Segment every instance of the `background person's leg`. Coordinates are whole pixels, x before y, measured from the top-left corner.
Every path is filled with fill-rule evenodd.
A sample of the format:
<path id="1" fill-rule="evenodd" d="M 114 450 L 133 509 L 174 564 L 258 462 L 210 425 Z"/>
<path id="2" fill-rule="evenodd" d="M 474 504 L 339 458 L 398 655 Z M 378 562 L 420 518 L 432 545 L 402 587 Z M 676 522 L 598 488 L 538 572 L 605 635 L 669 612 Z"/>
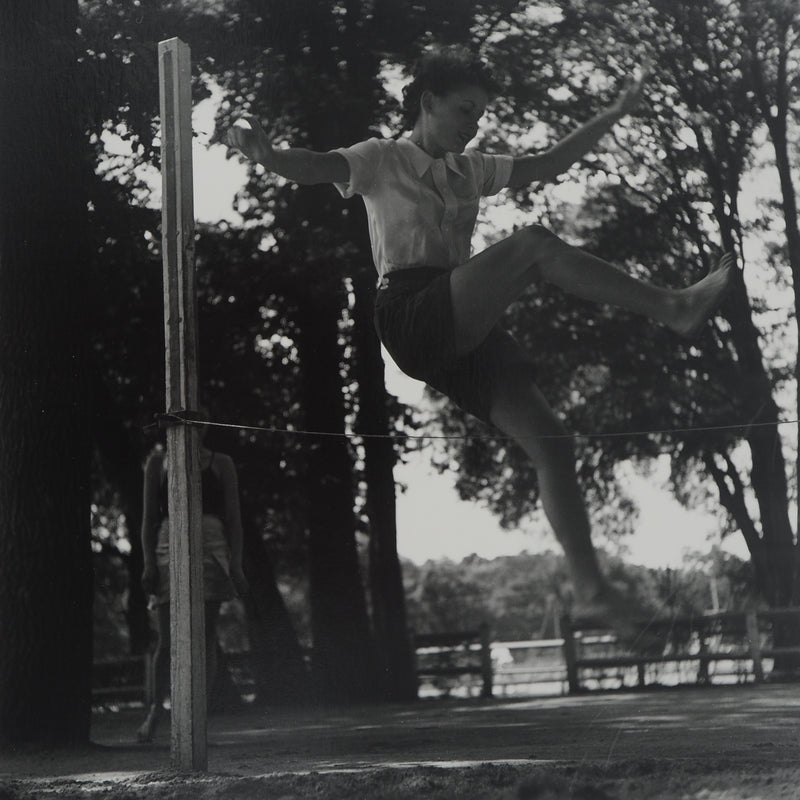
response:
<path id="1" fill-rule="evenodd" d="M 215 684 L 218 666 L 217 647 L 217 625 L 221 602 L 217 600 L 206 600 L 204 605 L 205 633 L 206 673 L 207 694 L 210 700 Z"/>
<path id="2" fill-rule="evenodd" d="M 152 741 L 159 721 L 164 712 L 163 705 L 164 699 L 170 686 L 170 607 L 168 602 L 157 605 L 157 629 L 158 639 L 154 654 L 153 675 L 153 702 L 148 711 L 148 715 L 137 732 L 137 742 L 144 743 Z"/>

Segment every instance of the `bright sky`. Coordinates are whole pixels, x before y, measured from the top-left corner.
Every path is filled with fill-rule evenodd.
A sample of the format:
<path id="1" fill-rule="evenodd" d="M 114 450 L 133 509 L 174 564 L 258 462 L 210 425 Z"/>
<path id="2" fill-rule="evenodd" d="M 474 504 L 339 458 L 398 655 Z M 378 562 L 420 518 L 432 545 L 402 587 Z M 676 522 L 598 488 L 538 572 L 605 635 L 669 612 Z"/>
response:
<path id="1" fill-rule="evenodd" d="M 429 464 L 423 451 L 396 469 L 395 479 L 409 488 L 397 497 L 398 549 L 401 555 L 417 563 L 444 557 L 457 560 L 474 553 L 485 558 L 557 548 L 555 540 L 544 523 L 532 524 L 531 529 L 511 532 L 501 530 L 493 515 L 479 504 L 460 500 L 453 487 L 454 476 L 437 474 Z M 660 463 L 656 475 L 646 480 L 623 466 L 625 481 L 640 508 L 640 516 L 635 534 L 626 540 L 627 558 L 634 563 L 655 567 L 679 566 L 686 550 L 708 551 L 715 538 L 716 522 L 712 516 L 684 510 L 664 488 L 668 471 L 668 463 Z M 237 159 L 227 160 L 223 146 L 207 147 L 208 135 L 213 129 L 213 111 L 216 100 L 213 96 L 195 107 L 193 118 L 195 131 L 194 150 L 195 216 L 200 221 L 215 222 L 224 218 L 235 222 L 237 217 L 232 208 L 233 196 L 245 185 L 246 169 Z M 413 405 L 422 402 L 422 384 L 403 375 L 385 354 L 387 361 L 387 388 L 405 402 Z M 749 557 L 741 537 L 724 541 L 725 548 L 744 558 Z M 109 135 L 106 143 L 110 150 L 125 146 Z M 158 188 L 150 202 L 160 204 Z"/>

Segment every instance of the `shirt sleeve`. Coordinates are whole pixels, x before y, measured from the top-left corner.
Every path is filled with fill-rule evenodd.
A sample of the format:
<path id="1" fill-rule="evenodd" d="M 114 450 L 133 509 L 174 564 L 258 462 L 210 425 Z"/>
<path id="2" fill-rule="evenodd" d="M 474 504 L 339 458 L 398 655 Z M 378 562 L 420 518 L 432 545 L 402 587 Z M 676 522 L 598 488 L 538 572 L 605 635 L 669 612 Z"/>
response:
<path id="1" fill-rule="evenodd" d="M 481 154 L 483 161 L 484 180 L 483 181 L 482 194 L 487 196 L 496 194 L 508 185 L 511 175 L 514 160 L 513 156 L 507 155 L 493 155 Z"/>
<path id="2" fill-rule="evenodd" d="M 349 198 L 357 194 L 364 195 L 368 194 L 374 185 L 376 175 L 383 155 L 382 140 L 375 137 L 346 148 L 339 148 L 332 151 L 339 153 L 344 156 L 348 163 L 350 171 L 350 180 L 345 183 L 338 183 L 334 184 L 343 197 Z"/>

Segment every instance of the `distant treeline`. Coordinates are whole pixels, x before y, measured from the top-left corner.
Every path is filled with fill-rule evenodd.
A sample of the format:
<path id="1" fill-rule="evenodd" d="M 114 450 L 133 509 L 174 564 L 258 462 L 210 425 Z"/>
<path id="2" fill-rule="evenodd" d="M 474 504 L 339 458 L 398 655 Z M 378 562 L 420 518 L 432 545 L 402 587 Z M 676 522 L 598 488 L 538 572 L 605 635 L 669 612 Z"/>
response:
<path id="1" fill-rule="evenodd" d="M 473 629 L 483 622 L 488 623 L 493 640 L 518 640 L 553 637 L 556 633 L 555 619 L 569 606 L 572 589 L 563 555 L 548 552 L 501 557 L 489 560 L 473 555 L 457 563 L 450 560 L 429 561 L 420 566 L 408 561 L 403 562 L 409 626 L 417 633 L 438 632 Z M 715 547 L 710 553 L 688 555 L 680 569 L 653 569 L 630 564 L 601 552 L 601 559 L 612 579 L 645 612 L 667 616 L 671 614 L 699 614 L 715 607 L 732 610 L 739 609 L 752 602 L 754 591 L 750 564 Z"/>

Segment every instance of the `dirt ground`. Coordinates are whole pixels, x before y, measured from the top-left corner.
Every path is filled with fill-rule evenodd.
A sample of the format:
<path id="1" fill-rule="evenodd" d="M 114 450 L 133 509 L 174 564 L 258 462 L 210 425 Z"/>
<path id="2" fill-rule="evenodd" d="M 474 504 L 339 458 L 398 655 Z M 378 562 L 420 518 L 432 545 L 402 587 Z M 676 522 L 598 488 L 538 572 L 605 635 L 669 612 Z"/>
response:
<path id="1" fill-rule="evenodd" d="M 0 754 L 0 800 L 59 797 L 122 800 L 233 798 L 379 800 L 455 799 L 506 800 L 767 800 L 800 797 L 800 685 L 776 685 L 672 689 L 524 699 L 420 701 L 414 704 L 349 708 L 309 708 L 211 716 L 208 726 L 208 772 L 182 775 L 170 769 L 169 726 L 165 726 L 152 746 L 135 745 L 134 735 L 142 710 L 98 713 L 93 723 L 92 748 L 50 752 L 16 750 Z"/>

